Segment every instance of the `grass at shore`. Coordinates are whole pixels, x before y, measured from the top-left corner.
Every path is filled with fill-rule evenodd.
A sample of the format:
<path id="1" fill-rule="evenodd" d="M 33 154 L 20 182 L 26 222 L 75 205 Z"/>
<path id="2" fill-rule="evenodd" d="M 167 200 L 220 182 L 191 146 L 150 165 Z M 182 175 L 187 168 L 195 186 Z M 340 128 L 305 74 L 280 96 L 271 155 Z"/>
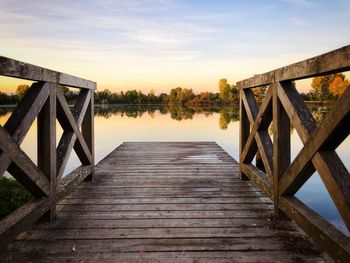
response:
<path id="1" fill-rule="evenodd" d="M 1 199 L 0 206 L 0 219 L 4 218 L 6 216 L 19 207 L 28 201 L 32 196 L 20 183 L 13 179 L 3 177 L 5 178 L 0 178 L 0 201 Z"/>

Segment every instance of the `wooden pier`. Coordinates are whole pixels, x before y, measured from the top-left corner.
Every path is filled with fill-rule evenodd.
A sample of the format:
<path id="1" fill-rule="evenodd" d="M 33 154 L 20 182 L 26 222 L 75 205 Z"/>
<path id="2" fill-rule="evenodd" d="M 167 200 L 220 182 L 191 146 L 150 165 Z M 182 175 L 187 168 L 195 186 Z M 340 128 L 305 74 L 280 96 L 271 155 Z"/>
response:
<path id="1" fill-rule="evenodd" d="M 350 238 L 297 198 L 295 194 L 310 177 L 317 171 L 346 226 L 350 231 L 350 173 L 336 152 L 337 148 L 350 134 L 350 86 L 333 105 L 320 125 L 316 122 L 295 86 L 295 80 L 350 71 L 350 45 L 345 47 L 238 82 L 237 86 L 240 90 L 240 157 L 239 164 L 213 142 L 152 142 L 124 143 L 95 166 L 94 133 L 94 91 L 98 85 L 94 82 L 8 58 L 0 56 L 0 75 L 34 81 L 4 126 L 0 126 L 0 177 L 6 170 L 34 197 L 0 221 L 0 262 L 162 262 L 323 262 L 329 260 L 328 254 L 335 262 L 350 262 Z M 20 146 L 35 119 L 37 119 L 37 163 L 33 162 Z M 294 160 L 291 159 L 290 129 L 292 124 L 304 145 Z M 80 89 L 73 107 L 69 107 L 61 86 Z M 73 149 L 82 164 L 64 177 L 65 169 Z M 263 101 L 256 102 L 254 88 L 265 89 Z M 57 142 L 56 120 L 64 130 Z M 327 253 L 327 256 L 316 249 L 316 245 Z M 316 244 L 311 245 L 309 238 Z"/>
<path id="2" fill-rule="evenodd" d="M 57 220 L 53 223 L 38 223 L 17 237 L 16 241 L 8 247 L 7 258 L 17 262 L 80 262 L 79 260 L 91 262 L 100 262 L 104 260 L 111 262 L 205 262 L 209 261 L 222 262 L 244 262 L 259 261 L 268 262 L 323 261 L 322 257 L 295 227 L 291 222 L 284 222 L 275 226 L 271 220 L 273 209 L 271 201 L 249 181 L 241 181 L 239 177 L 239 164 L 234 160 L 214 142 L 139 142 L 122 144 L 96 166 L 94 180 L 84 183 L 57 204 Z"/>

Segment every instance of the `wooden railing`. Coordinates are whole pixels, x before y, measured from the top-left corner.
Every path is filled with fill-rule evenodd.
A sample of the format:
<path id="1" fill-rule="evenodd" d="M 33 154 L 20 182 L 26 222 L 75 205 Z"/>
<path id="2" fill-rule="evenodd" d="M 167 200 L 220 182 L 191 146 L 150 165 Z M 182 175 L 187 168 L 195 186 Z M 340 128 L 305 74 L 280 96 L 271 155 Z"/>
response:
<path id="1" fill-rule="evenodd" d="M 350 259 L 350 239 L 293 195 L 304 185 L 304 184 L 316 170 L 319 174 L 338 210 L 346 226 L 350 230 L 350 175 L 335 150 L 345 139 L 350 133 L 350 86 L 346 89 L 345 93 L 333 104 L 329 112 L 327 112 L 322 123 L 318 125 L 296 89 L 293 81 L 323 75 L 337 73 L 350 70 L 350 45 L 325 54 L 238 82 L 237 85 L 240 89 L 240 169 L 242 179 L 250 179 L 273 199 L 275 215 L 277 219 L 284 214 L 295 221 L 310 237 L 324 249 L 337 261 L 345 262 Z M 294 126 L 304 146 L 291 163 L 290 124 Z M 251 88 L 266 86 L 267 88 L 265 97 L 259 107 Z M 272 122 L 273 140 L 269 137 L 268 128 Z M 256 156 L 256 165 L 251 164 Z"/>
<path id="2" fill-rule="evenodd" d="M 40 218 L 51 220 L 55 219 L 55 207 L 57 201 L 72 190 L 83 180 L 91 180 L 94 169 L 94 110 L 93 95 L 96 88 L 96 83 L 86 80 L 0 56 L 0 75 L 4 76 L 13 77 L 35 81 L 31 86 L 17 106 L 4 126 L 0 126 L 0 175 L 7 171 L 17 180 L 32 194 L 34 198 L 0 221 L 0 247 L 2 247 L 19 233 Z M 20 146 L 33 122 L 37 117 L 37 165 L 21 150 Z M 59 85 L 81 89 L 72 110 L 71 110 Z M 73 148 L 82 164 L 82 165 L 66 176 L 62 176 Z M 56 148 L 56 118 L 64 130 Z"/>

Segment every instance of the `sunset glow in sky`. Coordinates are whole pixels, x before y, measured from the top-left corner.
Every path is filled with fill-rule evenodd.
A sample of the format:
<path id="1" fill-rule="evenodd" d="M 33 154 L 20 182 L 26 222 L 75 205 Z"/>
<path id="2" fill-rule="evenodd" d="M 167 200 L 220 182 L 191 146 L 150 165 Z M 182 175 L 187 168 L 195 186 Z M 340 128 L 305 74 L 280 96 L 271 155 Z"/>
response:
<path id="1" fill-rule="evenodd" d="M 157 93 L 167 91 L 178 86 L 191 88 L 196 92 L 207 90 L 216 92 L 219 78 L 227 78 L 230 83 L 317 55 L 349 44 L 350 36 L 350 0 L 344 0 L 258 0 L 254 1 L 216 0 L 189 1 L 185 0 L 134 0 L 126 1 L 106 0 L 102 1 L 90 0 L 34 0 L 30 1 L 14 0 L 0 0 L 0 45 L 1 55 L 96 81 L 99 89 L 107 88 L 115 91 L 135 89 L 147 92 L 153 88 Z M 1 91 L 7 91 L 10 84 L 1 78 Z"/>

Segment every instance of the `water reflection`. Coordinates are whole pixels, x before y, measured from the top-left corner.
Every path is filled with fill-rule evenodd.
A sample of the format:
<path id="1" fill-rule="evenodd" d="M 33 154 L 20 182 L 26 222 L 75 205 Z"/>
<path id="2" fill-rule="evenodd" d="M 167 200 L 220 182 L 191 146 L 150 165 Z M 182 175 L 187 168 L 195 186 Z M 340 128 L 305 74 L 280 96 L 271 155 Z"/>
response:
<path id="1" fill-rule="evenodd" d="M 108 107 L 100 106 L 95 106 L 95 153 L 97 162 L 103 158 L 123 142 L 130 141 L 215 141 L 227 152 L 238 161 L 239 155 L 239 108 L 197 107 L 190 108 L 158 105 L 148 106 L 141 106 L 117 105 Z M 296 196 L 347 234 L 346 228 L 319 176 L 316 172 L 297 193 Z M 21 148 L 35 161 L 36 159 L 36 127 L 35 122 L 21 146 Z M 350 141 L 348 137 L 337 150 L 346 167 L 349 169 L 350 161 Z M 293 161 L 303 146 L 293 127 L 291 127 L 291 156 Z M 311 105 L 310 110 L 317 121 L 321 122 L 328 108 Z M 0 124 L 3 125 L 9 117 L 13 108 L 0 108 Z M 68 163 L 66 173 L 70 172 L 80 164 L 79 159 L 73 154 Z"/>
<path id="2" fill-rule="evenodd" d="M 227 129 L 230 122 L 239 121 L 239 109 L 234 107 L 187 107 L 175 105 L 169 105 L 171 106 L 163 105 L 115 105 L 113 106 L 95 106 L 95 116 L 103 117 L 107 119 L 111 118 L 113 116 L 119 116 L 124 117 L 124 116 L 132 118 L 142 117 L 144 113 L 148 113 L 151 118 L 155 118 L 155 112 L 157 111 L 163 115 L 170 114 L 171 119 L 179 121 L 184 120 L 189 120 L 193 119 L 194 115 L 198 114 L 202 114 L 207 117 L 213 116 L 213 113 L 219 113 L 219 127 L 224 130 Z"/>

